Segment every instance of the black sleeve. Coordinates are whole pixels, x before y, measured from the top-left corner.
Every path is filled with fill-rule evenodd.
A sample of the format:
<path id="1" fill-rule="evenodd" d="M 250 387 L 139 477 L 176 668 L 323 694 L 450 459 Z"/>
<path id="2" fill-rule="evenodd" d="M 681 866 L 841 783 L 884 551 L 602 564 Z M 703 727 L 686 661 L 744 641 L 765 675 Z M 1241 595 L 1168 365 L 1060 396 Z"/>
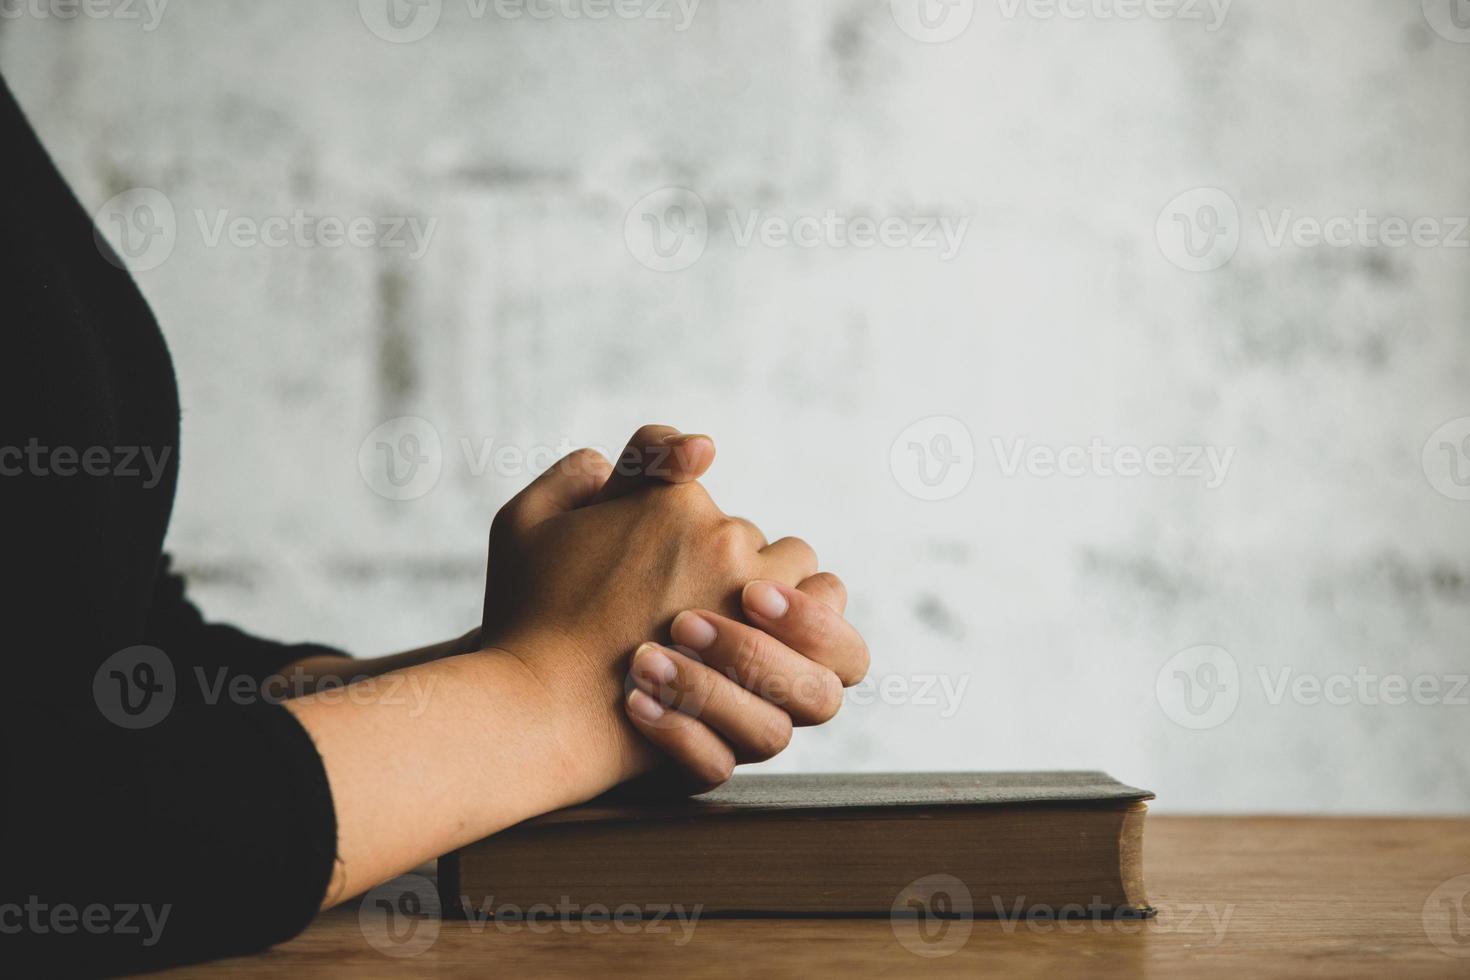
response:
<path id="1" fill-rule="evenodd" d="M 151 727 L 129 731 L 90 711 L 12 705 L 0 723 L 0 829 L 0 973 L 11 975 L 112 975 L 256 951 L 295 935 L 311 921 L 325 892 L 335 857 L 335 814 L 324 770 L 310 738 L 284 706 L 262 702 L 176 709 Z"/>
<path id="2" fill-rule="evenodd" d="M 336 852 L 335 812 L 323 766 L 311 739 L 280 701 L 295 692 L 263 686 L 261 681 L 295 660 L 336 650 L 312 644 L 287 644 L 254 637 L 228 625 L 207 623 L 164 558 L 139 643 L 100 660 L 40 647 L 22 652 L 39 666 L 0 712 L 0 975 L 111 975 L 254 952 L 294 936 L 311 921 L 326 890 Z M 85 679 L 59 668 L 85 666 Z M 67 695 L 79 683 L 90 689 L 80 697 Z"/>
<path id="3" fill-rule="evenodd" d="M 0 931 L 0 962 L 24 963 L 22 974 L 115 974 L 253 952 L 295 935 L 311 921 L 325 892 L 335 854 L 335 817 L 329 788 L 315 745 L 280 700 L 299 692 L 262 686 L 264 679 L 305 656 L 340 653 L 321 645 L 276 643 L 203 618 L 165 555 L 160 565 L 142 643 L 97 667 L 90 706 L 61 705 L 42 693 L 4 712 L 0 758 Z"/>
<path id="4" fill-rule="evenodd" d="M 6 369 L 0 400 L 0 659 L 5 685 L 0 706 L 0 977 L 121 973 L 257 950 L 289 937 L 307 925 L 325 893 L 336 851 L 336 815 L 319 753 L 295 718 L 260 681 L 292 661 L 324 652 L 320 646 L 279 644 L 204 621 L 162 556 L 177 480 L 180 406 L 172 364 L 158 324 L 117 253 L 106 247 L 0 79 L 0 310 L 0 361 Z"/>
<path id="5" fill-rule="evenodd" d="M 146 627 L 144 642 L 165 652 L 180 673 L 181 695 L 185 701 L 194 701 L 197 694 L 207 701 L 220 690 L 220 682 L 239 676 L 247 677 L 254 686 L 291 663 L 313 656 L 332 655 L 347 657 L 341 651 L 316 643 L 281 643 L 248 634 L 231 625 L 207 622 L 197 607 L 187 596 L 184 577 L 173 570 L 171 556 L 164 554 L 158 571 Z"/>

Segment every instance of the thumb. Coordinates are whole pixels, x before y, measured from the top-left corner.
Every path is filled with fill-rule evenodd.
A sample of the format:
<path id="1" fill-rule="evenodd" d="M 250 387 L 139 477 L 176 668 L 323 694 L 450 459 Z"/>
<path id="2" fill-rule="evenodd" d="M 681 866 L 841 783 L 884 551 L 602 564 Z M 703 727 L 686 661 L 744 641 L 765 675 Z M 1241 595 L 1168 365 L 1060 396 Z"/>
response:
<path id="1" fill-rule="evenodd" d="M 613 468 L 612 473 L 593 501 L 600 502 L 622 496 L 650 482 L 683 483 L 700 479 L 712 464 L 715 456 L 714 442 L 708 435 L 686 434 L 668 425 L 645 425 L 635 432 Z"/>

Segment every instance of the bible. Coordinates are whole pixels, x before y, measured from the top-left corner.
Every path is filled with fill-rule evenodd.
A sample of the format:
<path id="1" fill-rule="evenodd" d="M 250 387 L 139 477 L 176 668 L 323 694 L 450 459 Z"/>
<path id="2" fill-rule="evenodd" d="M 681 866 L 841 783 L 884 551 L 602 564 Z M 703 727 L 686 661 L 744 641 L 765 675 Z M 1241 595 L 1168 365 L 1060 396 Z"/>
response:
<path id="1" fill-rule="evenodd" d="M 1142 834 L 1148 793 L 1096 772 L 738 775 L 717 790 L 692 798 L 648 798 L 617 791 L 580 806 L 542 815 L 439 859 L 439 894 L 446 916 L 503 917 L 537 907 L 596 909 L 698 908 L 705 916 L 891 916 L 919 909 L 959 917 L 994 918 L 1048 916 L 1079 907 L 1104 917 L 1151 915 L 1142 874 Z"/>

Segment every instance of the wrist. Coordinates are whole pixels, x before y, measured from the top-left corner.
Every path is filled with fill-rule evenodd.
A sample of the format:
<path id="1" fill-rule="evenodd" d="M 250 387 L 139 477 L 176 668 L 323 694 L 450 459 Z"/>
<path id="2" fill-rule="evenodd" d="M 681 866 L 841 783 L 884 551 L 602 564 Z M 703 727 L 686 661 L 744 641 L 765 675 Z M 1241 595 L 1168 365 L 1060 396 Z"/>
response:
<path id="1" fill-rule="evenodd" d="M 518 688 L 539 717 L 546 719 L 549 762 L 565 775 L 570 805 L 584 801 L 652 768 L 658 755 L 628 722 L 623 707 L 625 672 L 617 665 L 608 665 L 607 658 L 585 655 L 572 638 L 555 629 L 498 638 L 481 653 L 502 660 L 508 669 L 519 677 Z"/>

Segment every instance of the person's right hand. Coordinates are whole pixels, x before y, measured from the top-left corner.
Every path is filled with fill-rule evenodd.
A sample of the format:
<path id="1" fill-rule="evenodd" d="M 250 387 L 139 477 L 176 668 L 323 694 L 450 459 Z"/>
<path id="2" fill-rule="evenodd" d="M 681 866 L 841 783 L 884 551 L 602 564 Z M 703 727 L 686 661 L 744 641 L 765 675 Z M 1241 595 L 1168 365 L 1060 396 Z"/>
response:
<path id="1" fill-rule="evenodd" d="M 667 636 L 672 620 L 685 609 L 705 609 L 732 618 L 741 615 L 741 589 L 756 579 L 793 587 L 815 573 L 815 557 L 807 544 L 791 537 L 768 545 L 752 523 L 722 514 L 699 483 L 647 484 L 607 500 L 596 500 L 612 473 L 612 465 L 596 451 L 581 449 L 557 463 L 499 511 L 491 530 L 481 643 L 518 658 L 566 712 L 558 724 L 576 741 L 571 757 L 613 769 L 601 789 L 652 768 L 657 755 L 626 721 L 623 709 L 628 654 L 650 637 Z M 761 723 L 779 726 L 781 710 L 761 701 L 772 713 Z"/>

